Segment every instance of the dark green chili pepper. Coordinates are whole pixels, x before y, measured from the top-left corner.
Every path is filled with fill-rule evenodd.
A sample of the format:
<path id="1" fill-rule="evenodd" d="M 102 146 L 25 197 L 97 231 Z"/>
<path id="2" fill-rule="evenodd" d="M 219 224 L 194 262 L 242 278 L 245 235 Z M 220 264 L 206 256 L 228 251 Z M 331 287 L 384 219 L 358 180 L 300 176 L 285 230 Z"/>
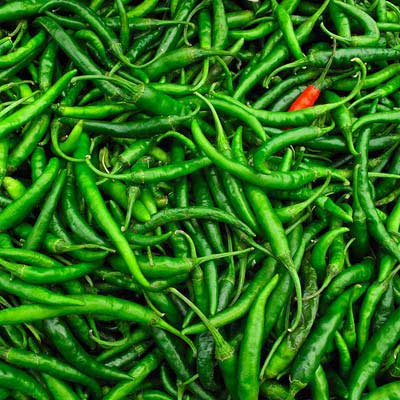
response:
<path id="1" fill-rule="evenodd" d="M 196 313 L 207 328 L 214 340 L 215 344 L 215 357 L 221 370 L 225 384 L 226 384 L 231 395 L 235 395 L 237 388 L 236 382 L 234 380 L 236 374 L 237 364 L 237 358 L 235 348 L 223 338 L 223 337 L 202 312 L 197 306 L 175 289 L 169 289 L 172 293 L 183 301 Z"/>
<path id="2" fill-rule="evenodd" d="M 331 305 L 320 319 L 316 323 L 306 341 L 300 349 L 291 368 L 291 387 L 290 391 L 292 397 L 300 390 L 310 383 L 313 378 L 323 356 L 329 343 L 333 338 L 336 331 L 343 319 L 354 294 L 354 289 L 351 288 L 339 296 Z"/>
<path id="3" fill-rule="evenodd" d="M 176 346 L 173 340 L 167 333 L 162 330 L 156 328 L 152 328 L 152 334 L 155 342 L 162 352 L 167 362 L 170 367 L 177 375 L 181 380 L 185 381 L 189 380 L 192 376 L 192 372 L 188 369 L 187 364 L 184 360 L 182 355 Z M 195 382 L 191 382 L 188 387 L 197 397 L 201 399 L 208 400 L 215 399 L 213 395 L 208 394 L 202 387 Z"/>
<path id="4" fill-rule="evenodd" d="M 316 271 L 320 281 L 324 275 L 325 279 L 321 286 L 321 290 L 322 289 L 328 286 L 333 277 L 337 275 L 341 271 L 335 271 L 330 268 L 326 266 L 326 261 L 325 259 L 329 248 L 339 236 L 349 231 L 349 229 L 344 227 L 338 227 L 327 232 L 319 238 L 312 251 L 311 256 L 311 264 Z"/>
<path id="5" fill-rule="evenodd" d="M 380 276 L 377 281 L 373 282 L 368 289 L 361 305 L 360 310 L 357 334 L 357 338 L 358 350 L 361 352 L 368 340 L 370 328 L 370 326 L 374 312 L 379 301 L 387 289 L 390 282 L 390 278 L 387 279 L 388 272 L 394 267 L 395 261 L 390 255 L 384 255 L 380 261 L 379 268 L 380 272 Z"/>
<path id="6" fill-rule="evenodd" d="M 337 152 L 342 153 L 348 153 L 348 148 L 345 140 L 339 137 L 335 136 L 330 137 L 325 137 L 308 142 L 307 145 L 310 149 L 319 150 L 324 150 Z M 371 152 L 380 150 L 385 149 L 390 146 L 396 143 L 400 138 L 395 135 L 388 135 L 388 136 L 373 138 L 370 140 L 370 144 L 369 149 Z"/>
<path id="7" fill-rule="evenodd" d="M 366 258 L 363 262 L 351 266 L 344 270 L 338 275 L 333 280 L 331 284 L 327 288 L 322 296 L 321 305 L 323 307 L 330 303 L 332 300 L 336 299 L 339 294 L 347 287 L 355 284 L 365 282 L 371 279 L 373 275 L 374 271 L 374 261 L 370 258 Z"/>
<path id="8" fill-rule="evenodd" d="M 217 313 L 227 307 L 228 304 L 232 297 L 234 288 L 236 275 L 235 266 L 234 262 L 233 257 L 229 257 L 228 266 L 225 271 L 225 272 L 219 281 L 219 295 L 217 309 Z M 244 271 L 244 265 L 248 263 L 245 257 L 240 257 L 239 261 L 241 267 L 243 264 L 243 267 L 238 270 L 240 271 Z M 232 241 L 228 235 L 228 247 L 229 251 L 232 251 Z M 239 279 L 241 278 L 239 271 Z M 240 293 L 239 291 L 236 293 Z"/>
<path id="9" fill-rule="evenodd" d="M 157 80 L 164 75 L 180 68 L 184 68 L 193 63 L 195 63 L 209 57 L 222 56 L 229 54 L 227 51 L 214 49 L 203 49 L 192 47 L 185 47 L 171 51 L 160 57 L 143 69 L 143 70 L 151 80 Z"/>
<path id="10" fill-rule="evenodd" d="M 48 17 L 40 17 L 35 20 L 44 27 L 46 31 L 50 34 L 60 47 L 73 61 L 77 67 L 85 73 L 95 75 L 102 75 L 102 70 L 81 50 L 73 39 L 52 19 Z M 125 98 L 125 93 L 118 87 L 106 80 L 95 79 L 96 85 L 112 97 Z"/>
<path id="11" fill-rule="evenodd" d="M 387 61 L 398 59 L 400 51 L 396 49 L 372 47 L 351 47 L 347 48 L 343 48 L 337 49 L 333 56 L 331 51 L 320 51 L 310 52 L 307 57 L 307 61 L 313 66 L 323 68 L 327 63 L 332 56 L 332 66 L 342 66 L 349 65 L 352 59 L 356 57 L 361 59 L 365 62 Z"/>
<path id="12" fill-rule="evenodd" d="M 175 398 L 176 398 L 177 394 L 176 386 L 174 381 L 173 383 L 172 379 L 171 374 L 166 365 L 167 364 L 162 364 L 161 367 L 160 372 L 160 376 L 162 383 L 163 389 Z"/>
<path id="13" fill-rule="evenodd" d="M 55 63 L 57 52 L 57 45 L 55 41 L 51 41 L 47 46 L 40 60 L 39 71 L 39 83 L 41 90 L 47 90 L 50 88 L 53 81 L 53 77 L 55 68 Z"/>
<path id="14" fill-rule="evenodd" d="M 202 218 L 225 223 L 230 225 L 242 231 L 249 236 L 254 236 L 254 233 L 242 222 L 230 214 L 216 208 L 210 207 L 194 206 L 196 207 L 191 207 L 179 209 L 179 208 L 163 210 L 152 216 L 152 218 L 147 222 L 141 225 L 135 225 L 135 231 L 139 233 L 144 233 L 152 231 L 157 227 L 169 221 L 179 221 L 194 218 Z"/>
<path id="15" fill-rule="evenodd" d="M 370 233 L 388 252 L 399 260 L 400 260 L 400 251 L 397 245 L 388 233 L 379 216 L 375 207 L 369 185 L 368 176 L 368 145 L 371 132 L 370 126 L 363 129 L 360 133 L 357 144 L 357 150 L 359 151 L 360 155 L 358 159 L 359 167 L 357 178 L 358 180 L 358 197 L 361 207 L 363 208 L 366 215 L 368 229 Z"/>
<path id="16" fill-rule="evenodd" d="M 377 307 L 372 323 L 372 331 L 375 332 L 384 324 L 390 315 L 394 311 L 393 307 L 394 303 L 393 285 L 393 281 L 391 280 Z"/>
<path id="17" fill-rule="evenodd" d="M 39 10 L 42 12 L 50 8 L 55 7 L 68 10 L 73 12 L 86 21 L 91 28 L 96 32 L 110 49 L 121 61 L 125 61 L 125 57 L 123 54 L 122 46 L 118 39 L 112 30 L 108 29 L 101 18 L 88 7 L 73 0 L 62 0 L 60 1 L 48 2 Z"/>
<path id="18" fill-rule="evenodd" d="M 286 371 L 295 357 L 299 349 L 306 339 L 312 327 L 316 317 L 319 301 L 318 296 L 307 299 L 317 289 L 317 277 L 315 271 L 310 265 L 306 263 L 304 271 L 305 282 L 303 304 L 302 320 L 297 329 L 285 337 L 271 358 L 265 370 L 264 375 L 267 379 L 275 378 Z"/>
<path id="19" fill-rule="evenodd" d="M 182 25 L 178 25 L 171 27 L 165 32 L 164 36 L 159 44 L 156 52 L 156 56 L 159 56 L 174 48 L 178 42 L 183 29 Z M 196 0 L 188 0 L 184 2 L 180 2 L 173 17 L 177 21 L 184 21 L 189 15 L 192 10 L 196 4 Z"/>
<path id="20" fill-rule="evenodd" d="M 198 339 L 196 364 L 196 368 L 199 375 L 199 380 L 204 388 L 209 391 L 214 392 L 218 390 L 218 386 L 215 380 L 215 364 L 214 359 L 215 345 L 214 340 L 212 336 L 208 331 L 199 335 Z"/>
<path id="21" fill-rule="evenodd" d="M 136 62 L 136 60 L 152 46 L 156 44 L 162 34 L 163 30 L 161 28 L 151 31 L 140 37 L 134 40 L 131 47 L 127 52 L 126 55 L 131 62 Z"/>
<path id="22" fill-rule="evenodd" d="M 129 375 L 120 371 L 105 366 L 95 361 L 81 346 L 76 340 L 68 327 L 59 318 L 54 318 L 44 320 L 44 327 L 51 341 L 53 342 L 57 349 L 69 363 L 83 373 L 88 374 L 89 376 L 102 378 L 108 380 L 117 380 L 130 379 Z"/>
<path id="23" fill-rule="evenodd" d="M 378 371 L 385 356 L 394 345 L 398 342 L 399 338 L 400 330 L 398 326 L 400 321 L 399 317 L 400 309 L 396 309 L 388 319 L 376 333 L 372 337 L 358 357 L 351 371 L 348 386 L 350 400 L 356 400 L 360 399 L 364 390 L 371 378 L 375 376 Z"/>
<path id="24" fill-rule="evenodd" d="M 148 119 L 118 123 L 93 120 L 83 120 L 83 128 L 91 131 L 94 133 L 109 135 L 113 137 L 130 138 L 142 138 L 151 137 L 158 133 L 186 125 L 193 115 L 181 116 L 174 116 L 163 117 L 159 117 Z M 73 125 L 78 122 L 76 119 L 62 118 L 61 121 Z"/>

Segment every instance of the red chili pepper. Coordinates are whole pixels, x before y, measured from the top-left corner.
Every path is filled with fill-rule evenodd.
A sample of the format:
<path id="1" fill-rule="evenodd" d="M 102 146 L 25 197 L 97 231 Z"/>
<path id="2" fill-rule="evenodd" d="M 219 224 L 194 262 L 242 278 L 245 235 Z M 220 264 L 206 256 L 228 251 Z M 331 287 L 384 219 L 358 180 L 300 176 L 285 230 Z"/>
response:
<path id="1" fill-rule="evenodd" d="M 321 90 L 314 84 L 307 86 L 305 90 L 300 94 L 292 104 L 288 110 L 289 112 L 299 110 L 310 107 L 314 105 L 318 99 L 321 92 Z"/>
<path id="2" fill-rule="evenodd" d="M 326 67 L 320 77 L 312 84 L 306 87 L 306 88 L 296 99 L 292 104 L 288 110 L 288 112 L 299 110 L 313 106 L 316 102 L 321 94 L 321 90 L 327 86 L 328 86 L 325 80 L 327 74 L 331 66 L 332 62 L 333 56 L 336 50 L 336 42 L 334 42 L 333 52 L 332 56 L 326 66 Z"/>

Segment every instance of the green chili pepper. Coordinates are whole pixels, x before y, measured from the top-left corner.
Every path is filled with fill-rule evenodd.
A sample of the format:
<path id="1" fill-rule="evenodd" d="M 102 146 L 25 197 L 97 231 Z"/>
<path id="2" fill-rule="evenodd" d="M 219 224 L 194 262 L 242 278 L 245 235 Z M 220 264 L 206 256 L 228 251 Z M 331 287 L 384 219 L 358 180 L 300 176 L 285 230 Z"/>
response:
<path id="1" fill-rule="evenodd" d="M 40 97 L 32 103 L 23 107 L 13 114 L 3 119 L 0 123 L 1 132 L 0 137 L 4 137 L 8 134 L 13 132 L 29 121 L 34 117 L 39 115 L 58 97 L 68 84 L 72 78 L 72 77 L 76 75 L 76 69 L 67 73 L 62 77 Z"/>
<path id="2" fill-rule="evenodd" d="M 398 341 L 399 329 L 397 329 L 399 308 L 397 309 L 374 335 L 361 352 L 351 371 L 348 387 L 349 391 L 349 399 L 353 400 L 360 399 L 365 388 L 370 379 L 375 375 L 381 364 L 384 357 L 395 344 Z"/>
<path id="3" fill-rule="evenodd" d="M 315 373 L 326 350 L 327 345 L 332 339 L 346 312 L 349 304 L 352 300 L 354 291 L 353 288 L 348 290 L 338 297 L 331 305 L 324 315 L 319 319 L 297 355 L 291 369 L 291 395 L 293 396 L 300 390 L 310 383 L 313 378 Z"/>
<path id="4" fill-rule="evenodd" d="M 43 173 L 33 185 L 20 197 L 5 208 L 0 213 L 0 230 L 4 231 L 23 221 L 46 194 L 57 174 L 59 169 L 59 160 L 52 157 Z"/>

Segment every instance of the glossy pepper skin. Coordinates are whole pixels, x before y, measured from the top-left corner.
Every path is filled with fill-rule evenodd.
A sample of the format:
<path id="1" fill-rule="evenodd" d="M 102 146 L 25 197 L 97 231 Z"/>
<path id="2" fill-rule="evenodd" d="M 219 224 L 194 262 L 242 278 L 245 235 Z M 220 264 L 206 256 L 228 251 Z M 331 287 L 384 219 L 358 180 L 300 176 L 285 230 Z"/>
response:
<path id="1" fill-rule="evenodd" d="M 297 399 L 398 399 L 400 294 L 399 262 L 400 194 L 399 188 L 400 52 L 398 42 L 400 8 L 396 1 L 377 0 L 372 3 L 332 0 L 317 2 L 298 0 L 244 1 L 74 0 L 7 0 L 0 8 L 0 398 L 141 400 L 202 399 L 206 400 Z"/>

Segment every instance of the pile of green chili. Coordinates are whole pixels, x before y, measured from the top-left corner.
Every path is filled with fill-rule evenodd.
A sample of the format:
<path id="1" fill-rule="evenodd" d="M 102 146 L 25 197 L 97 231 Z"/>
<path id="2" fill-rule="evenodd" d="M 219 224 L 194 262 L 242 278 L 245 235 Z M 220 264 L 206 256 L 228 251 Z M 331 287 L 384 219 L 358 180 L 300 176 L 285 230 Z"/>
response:
<path id="1" fill-rule="evenodd" d="M 400 25 L 400 0 L 163 0 L 4 0 L 0 6 L 0 399 L 85 400 L 95 399 L 180 400 L 400 399 Z"/>

